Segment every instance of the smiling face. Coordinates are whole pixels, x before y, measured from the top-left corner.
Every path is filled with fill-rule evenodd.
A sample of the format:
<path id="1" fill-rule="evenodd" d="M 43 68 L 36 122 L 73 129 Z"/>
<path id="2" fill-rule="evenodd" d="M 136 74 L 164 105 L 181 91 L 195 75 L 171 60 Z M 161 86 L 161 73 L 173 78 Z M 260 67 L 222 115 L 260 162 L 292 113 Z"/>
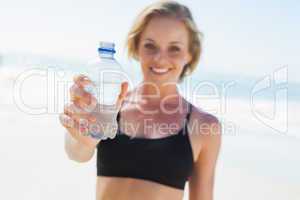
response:
<path id="1" fill-rule="evenodd" d="M 142 71 L 144 76 L 144 81 L 157 83 L 158 84 L 174 82 L 177 83 L 185 65 L 191 61 L 191 56 L 189 52 L 189 35 L 188 31 L 183 22 L 169 17 L 153 17 L 149 22 L 141 34 L 140 39 L 138 44 L 137 55 L 142 67 Z"/>

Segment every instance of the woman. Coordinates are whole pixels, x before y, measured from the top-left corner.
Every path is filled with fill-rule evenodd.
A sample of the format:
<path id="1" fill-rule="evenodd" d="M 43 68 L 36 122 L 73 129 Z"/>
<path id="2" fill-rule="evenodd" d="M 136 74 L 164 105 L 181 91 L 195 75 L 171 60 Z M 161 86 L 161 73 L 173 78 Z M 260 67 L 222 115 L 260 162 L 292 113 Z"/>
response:
<path id="1" fill-rule="evenodd" d="M 129 56 L 134 58 L 140 62 L 143 74 L 143 81 L 139 86 L 131 91 L 127 91 L 128 84 L 124 82 L 117 103 L 119 111 L 117 116 L 118 126 L 117 136 L 113 139 L 100 140 L 80 134 L 79 119 L 86 119 L 89 123 L 98 121 L 100 113 L 84 111 L 86 105 L 97 104 L 94 97 L 84 91 L 83 87 L 90 82 L 88 78 L 83 76 L 76 77 L 71 92 L 73 99 L 73 104 L 66 106 L 64 113 L 60 115 L 61 124 L 69 130 L 66 136 L 66 151 L 70 159 L 82 162 L 90 160 L 97 148 L 97 199 L 152 199 L 182 199 L 185 184 L 188 180 L 189 188 L 189 199 L 194 200 L 213 200 L 213 191 L 215 168 L 221 141 L 220 131 L 221 127 L 217 118 L 195 107 L 181 96 L 176 85 L 180 81 L 194 70 L 198 62 L 201 50 L 199 33 L 188 8 L 174 1 L 162 1 L 153 4 L 144 9 L 138 17 L 128 35 L 127 43 Z M 142 100 L 134 104 L 126 100 L 137 96 Z"/>

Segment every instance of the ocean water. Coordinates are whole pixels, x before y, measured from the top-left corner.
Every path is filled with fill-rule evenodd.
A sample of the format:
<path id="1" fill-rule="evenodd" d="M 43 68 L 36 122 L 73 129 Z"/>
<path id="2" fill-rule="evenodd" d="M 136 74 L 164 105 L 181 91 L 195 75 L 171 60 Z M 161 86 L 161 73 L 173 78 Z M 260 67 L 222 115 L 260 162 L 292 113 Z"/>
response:
<path id="1" fill-rule="evenodd" d="M 211 74 L 200 76 L 193 76 L 190 83 L 184 83 L 179 86 L 183 94 L 192 102 L 200 108 L 216 115 L 223 124 L 223 140 L 216 173 L 215 196 L 217 200 L 248 199 L 284 199 L 295 200 L 300 198 L 300 156 L 300 139 L 299 118 L 300 106 L 296 92 L 286 100 L 284 86 L 277 90 L 284 92 L 265 91 L 266 96 L 260 95 L 253 97 L 251 90 L 255 81 L 251 79 L 247 80 L 241 78 L 227 77 Z M 6 188 L 0 192 L 0 199 L 51 199 L 55 198 L 76 199 L 94 199 L 95 195 L 96 167 L 95 157 L 87 163 L 83 164 L 74 163 L 68 159 L 64 151 L 64 129 L 60 126 L 58 117 L 68 96 L 67 86 L 60 82 L 65 77 L 54 73 L 46 67 L 56 64 L 49 59 L 44 62 L 42 58 L 37 65 L 24 66 L 10 58 L 9 62 L 2 62 L 0 69 L 0 118 L 1 128 L 0 137 L 1 177 L 0 184 L 1 188 Z M 60 69 L 70 64 L 59 61 Z M 185 199 L 188 199 L 187 187 L 185 193 Z M 28 58 L 27 63 L 35 63 Z M 77 69 L 82 64 L 77 64 Z M 132 80 L 134 84 L 138 80 Z M 272 92 L 277 95 L 270 95 Z M 229 90 L 221 89 L 225 87 Z"/>

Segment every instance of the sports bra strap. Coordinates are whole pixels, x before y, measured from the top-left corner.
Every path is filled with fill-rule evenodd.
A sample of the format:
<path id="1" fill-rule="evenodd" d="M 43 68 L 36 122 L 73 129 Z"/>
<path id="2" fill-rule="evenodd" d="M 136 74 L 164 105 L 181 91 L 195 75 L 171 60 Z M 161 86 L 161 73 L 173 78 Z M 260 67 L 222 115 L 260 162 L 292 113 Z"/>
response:
<path id="1" fill-rule="evenodd" d="M 117 114 L 117 118 L 116 116 L 117 122 L 119 122 L 120 116 L 120 110 L 122 109 L 120 109 Z"/>
<path id="2" fill-rule="evenodd" d="M 189 110 L 186 118 L 187 120 L 187 122 L 189 122 L 190 116 L 192 112 L 192 105 L 193 104 L 189 103 Z"/>

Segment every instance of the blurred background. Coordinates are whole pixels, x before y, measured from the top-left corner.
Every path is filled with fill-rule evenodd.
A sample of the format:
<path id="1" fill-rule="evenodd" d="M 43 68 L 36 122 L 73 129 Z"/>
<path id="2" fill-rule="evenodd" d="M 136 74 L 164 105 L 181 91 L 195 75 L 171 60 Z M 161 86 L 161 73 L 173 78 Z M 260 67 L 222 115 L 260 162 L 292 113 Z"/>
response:
<path id="1" fill-rule="evenodd" d="M 197 70 L 179 85 L 181 93 L 195 105 L 217 116 L 223 124 L 223 142 L 217 166 L 215 186 L 215 200 L 251 199 L 262 200 L 269 199 L 276 200 L 283 199 L 296 200 L 300 199 L 300 116 L 300 82 L 298 78 L 300 71 L 299 53 L 300 49 L 299 2 L 294 0 L 281 1 L 277 0 L 244 1 L 230 0 L 226 1 L 182 0 L 191 10 L 195 20 L 204 35 L 202 56 Z M 43 200 L 56 198 L 75 199 L 95 199 L 96 167 L 95 157 L 87 163 L 81 164 L 69 161 L 64 151 L 64 129 L 59 123 L 58 114 L 62 111 L 67 91 L 65 86 L 61 84 L 67 77 L 66 72 L 80 71 L 88 61 L 96 57 L 99 41 L 112 41 L 116 43 L 117 58 L 130 78 L 130 88 L 134 87 L 141 79 L 141 71 L 138 63 L 128 59 L 124 48 L 126 35 L 136 15 L 147 5 L 153 1 L 143 0 L 121 1 L 116 0 L 104 1 L 99 0 L 77 1 L 65 0 L 39 1 L 35 0 L 19 1 L 14 0 L 6 1 L 0 0 L 0 139 L 0 156 L 1 160 L 0 181 L 0 199 L 20 199 Z M 184 199 L 188 199 L 187 186 Z"/>

